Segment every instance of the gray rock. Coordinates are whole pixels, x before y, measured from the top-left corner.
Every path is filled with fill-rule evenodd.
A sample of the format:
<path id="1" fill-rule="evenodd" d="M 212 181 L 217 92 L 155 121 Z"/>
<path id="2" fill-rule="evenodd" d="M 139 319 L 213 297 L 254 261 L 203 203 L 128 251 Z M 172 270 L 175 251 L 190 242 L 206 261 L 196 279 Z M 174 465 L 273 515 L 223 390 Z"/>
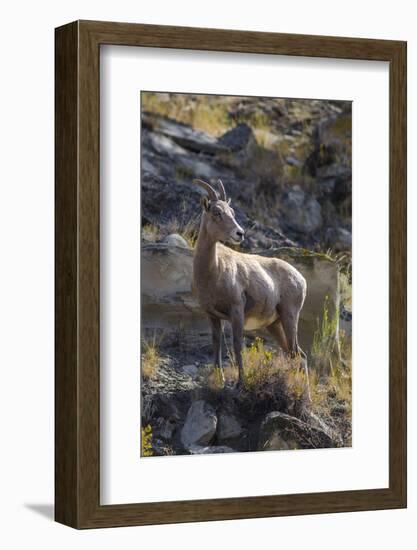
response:
<path id="1" fill-rule="evenodd" d="M 352 246 L 352 236 L 351 232 L 346 229 L 342 227 L 336 227 L 334 228 L 329 228 L 326 232 L 326 240 L 329 246 L 338 251 L 343 250 L 350 250 Z"/>
<path id="2" fill-rule="evenodd" d="M 198 368 L 196 365 L 192 364 L 188 365 L 184 365 L 182 368 L 182 370 L 190 376 L 190 377 L 195 378 L 198 374 L 199 369 Z"/>
<path id="3" fill-rule="evenodd" d="M 170 234 L 165 237 L 162 241 L 164 243 L 170 246 L 177 246 L 183 248 L 190 248 L 187 242 L 181 235 L 177 234 Z"/>
<path id="4" fill-rule="evenodd" d="M 334 442 L 334 446 L 341 447 L 343 443 L 342 439 L 335 432 L 331 427 L 327 425 L 325 421 L 316 414 L 310 410 L 306 409 L 304 412 L 304 420 L 313 427 L 317 428 L 323 432 Z"/>
<path id="5" fill-rule="evenodd" d="M 324 195 L 331 196 L 333 193 L 335 189 L 336 185 L 336 178 L 328 178 L 330 179 L 321 180 L 317 182 L 318 189 L 322 195 Z"/>
<path id="6" fill-rule="evenodd" d="M 216 154 L 227 150 L 223 145 L 219 143 L 217 139 L 202 132 L 194 129 L 190 126 L 156 114 L 146 112 L 142 112 L 142 123 L 145 128 L 169 138 L 179 145 L 195 152 L 203 152 L 209 154 Z"/>
<path id="7" fill-rule="evenodd" d="M 157 167 L 152 163 L 150 159 L 145 156 L 143 156 L 141 165 L 142 171 L 145 174 L 152 177 L 157 177 L 159 172 Z"/>
<path id="8" fill-rule="evenodd" d="M 345 181 L 349 180 L 351 172 L 350 168 L 344 165 L 335 162 L 331 164 L 321 167 L 317 170 L 317 176 L 319 179 L 336 178 L 345 185 Z"/>
<path id="9" fill-rule="evenodd" d="M 219 172 L 214 168 L 212 164 L 203 161 L 195 155 L 196 156 L 190 156 L 181 159 L 181 163 L 179 167 L 180 171 L 185 171 L 186 177 L 190 177 L 189 175 L 193 174 L 193 177 L 197 177 L 208 180 L 214 179 L 219 176 Z"/>
<path id="10" fill-rule="evenodd" d="M 299 444 L 295 439 L 288 437 L 285 440 L 280 433 L 276 432 L 272 432 L 266 440 L 259 449 L 260 450 L 268 451 L 269 450 L 295 450 L 300 448 Z"/>
<path id="11" fill-rule="evenodd" d="M 342 306 L 340 310 L 340 319 L 345 321 L 350 322 L 352 321 L 352 312 L 349 310 L 343 305 Z"/>
<path id="12" fill-rule="evenodd" d="M 188 154 L 187 150 L 177 144 L 170 138 L 163 135 L 157 134 L 153 132 L 148 132 L 146 137 L 149 139 L 149 142 L 152 147 L 157 153 L 171 157 L 181 155 L 179 156 L 184 156 Z"/>
<path id="13" fill-rule="evenodd" d="M 334 192 L 333 197 L 335 201 L 342 201 L 347 199 L 351 199 L 352 189 L 352 183 L 351 172 L 350 167 L 346 172 L 342 172 L 342 176 L 336 178 Z"/>
<path id="14" fill-rule="evenodd" d="M 166 419 L 160 419 L 160 423 L 159 434 L 162 438 L 168 441 L 170 441 L 172 438 L 173 433 L 176 427 L 176 422 L 172 419 L 164 420 Z"/>
<path id="15" fill-rule="evenodd" d="M 217 436 L 219 440 L 223 440 L 232 439 L 238 437 L 242 434 L 242 427 L 239 421 L 233 416 L 228 414 L 223 413 L 219 415 L 218 421 Z"/>
<path id="16" fill-rule="evenodd" d="M 203 447 L 208 446 L 210 442 L 213 438 L 216 432 L 217 422 L 217 417 L 213 408 L 203 400 L 194 401 L 188 411 L 181 433 L 181 441 L 185 449 L 190 450 L 199 446 Z"/>
<path id="17" fill-rule="evenodd" d="M 318 201 L 309 194 L 305 192 L 297 185 L 286 193 L 283 199 L 282 206 L 282 212 L 285 218 L 286 224 L 293 229 L 302 233 L 309 233 L 315 231 L 321 227 L 323 221 L 322 218 L 321 207 Z"/>
<path id="18" fill-rule="evenodd" d="M 346 339 L 346 337 L 350 339 L 352 336 L 352 312 L 347 310 L 343 305 L 342 305 L 340 313 L 340 319 L 339 323 L 340 325 L 340 330 L 344 332 L 345 337 Z"/>
<path id="19" fill-rule="evenodd" d="M 302 164 L 298 159 L 292 156 L 287 156 L 285 159 L 286 163 L 290 166 L 300 167 Z"/>
<path id="20" fill-rule="evenodd" d="M 171 394 L 188 393 L 195 390 L 198 386 L 195 380 L 192 379 L 190 375 L 174 368 L 167 362 L 162 362 L 158 367 L 157 375 L 147 379 L 146 383 L 147 395 L 151 397 L 156 394 L 163 394 L 163 397 L 168 399 L 169 405 L 167 409 L 163 411 L 163 416 L 166 418 L 170 417 L 174 418 L 178 418 L 178 411 L 176 407 L 171 408 L 174 401 Z"/>
<path id="21" fill-rule="evenodd" d="M 261 425 L 258 446 L 258 450 L 278 450 L 304 448 L 330 448 L 340 446 L 341 441 L 333 439 L 329 431 L 317 426 L 316 419 L 305 422 L 295 417 L 279 412 L 271 412 L 265 418 Z"/>
<path id="22" fill-rule="evenodd" d="M 235 450 L 230 447 L 226 446 L 205 446 L 207 447 L 199 446 L 194 446 L 189 449 L 189 450 L 191 454 L 219 454 L 236 452 Z"/>
<path id="23" fill-rule="evenodd" d="M 193 251 L 187 248 L 172 246 L 162 242 L 142 245 L 141 256 L 141 275 L 142 317 L 143 329 L 151 334 L 162 330 L 167 336 L 181 332 L 181 340 L 184 344 L 188 342 L 194 346 L 203 341 L 209 341 L 210 328 L 207 317 L 200 308 L 196 298 L 192 293 Z"/>
<path id="24" fill-rule="evenodd" d="M 161 158 L 168 160 L 175 169 L 177 176 L 184 173 L 184 179 L 189 179 L 193 176 L 207 179 L 211 179 L 219 176 L 218 172 L 214 169 L 211 163 L 203 161 L 200 154 L 196 154 L 180 145 L 171 137 L 167 137 L 166 135 L 144 130 L 143 142 L 146 151 L 148 147 Z M 155 165 L 161 168 L 161 160 L 152 162 L 144 155 L 142 162 L 142 169 L 149 172 L 149 166 Z M 213 157 L 202 156 L 210 161 Z M 159 172 L 154 170 L 153 175 Z"/>
<path id="25" fill-rule="evenodd" d="M 219 142 L 230 150 L 234 152 L 245 150 L 251 147 L 255 142 L 255 137 L 252 130 L 248 125 L 244 123 L 240 123 L 220 137 Z"/>

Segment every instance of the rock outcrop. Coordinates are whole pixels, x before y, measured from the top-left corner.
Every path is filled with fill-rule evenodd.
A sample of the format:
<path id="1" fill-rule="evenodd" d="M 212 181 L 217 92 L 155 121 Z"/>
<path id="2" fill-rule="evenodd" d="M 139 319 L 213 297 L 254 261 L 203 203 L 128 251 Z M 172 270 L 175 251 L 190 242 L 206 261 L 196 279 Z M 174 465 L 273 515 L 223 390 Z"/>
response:
<path id="1" fill-rule="evenodd" d="M 142 301 L 142 317 L 143 329 L 149 331 L 160 330 L 166 333 L 177 332 L 180 328 L 184 331 L 183 338 L 189 338 L 191 342 L 210 343 L 210 332 L 206 315 L 201 311 L 192 290 L 193 251 L 183 246 L 177 246 L 176 239 L 166 239 L 165 242 L 143 244 L 141 253 L 142 285 L 141 291 Z M 337 263 L 324 255 L 293 248 L 280 248 L 265 250 L 264 255 L 280 258 L 290 262 L 303 274 L 307 281 L 308 288 L 306 300 L 301 313 L 299 325 L 299 335 L 300 345 L 307 351 L 311 348 L 314 334 L 320 324 L 325 305 L 330 319 L 335 319 L 333 330 L 336 339 L 338 329 L 339 291 L 339 273 Z M 263 336 L 268 337 L 267 332 Z"/>
<path id="2" fill-rule="evenodd" d="M 183 426 L 181 432 L 181 441 L 185 449 L 197 453 L 199 447 L 206 447 L 211 441 L 216 433 L 217 421 L 217 417 L 213 408 L 203 400 L 198 400 L 193 402 L 189 409 Z"/>
<path id="3" fill-rule="evenodd" d="M 297 418 L 281 412 L 273 411 L 266 416 L 260 427 L 259 440 L 258 446 L 259 450 L 291 450 L 305 448 L 309 449 L 314 448 L 328 448 L 342 445 L 340 440 L 332 434 L 330 429 L 322 423 L 319 426 L 314 420 L 310 418 L 310 422 L 306 422 Z"/>
<path id="4" fill-rule="evenodd" d="M 334 105 L 317 105 L 310 115 L 317 117 L 317 123 L 301 123 L 302 133 L 296 117 L 303 116 L 297 111 L 276 115 L 283 107 L 265 100 L 261 106 L 265 112 L 277 116 L 277 127 L 255 131 L 247 124 L 241 122 L 217 138 L 178 121 L 146 111 L 142 113 L 142 224 L 166 225 L 173 220 L 194 220 L 197 229 L 201 192 L 190 183 L 195 176 L 212 182 L 220 177 L 226 184 L 228 192 L 232 198 L 238 221 L 247 230 L 246 249 L 288 246 L 342 250 L 350 249 L 349 237 L 351 218 L 351 176 L 350 149 L 345 142 L 350 115 Z M 249 103 L 243 102 L 237 111 L 230 110 L 230 117 L 248 116 Z M 308 177 L 308 186 L 301 183 Z M 319 118 L 320 108 L 324 118 Z"/>
<path id="5" fill-rule="evenodd" d="M 250 451 L 292 450 L 296 449 L 340 447 L 351 444 L 342 437 L 340 432 L 321 418 L 310 412 L 306 402 L 301 401 L 295 406 L 293 400 L 287 396 L 280 380 L 276 379 L 269 388 L 249 388 L 239 391 L 227 384 L 223 389 L 209 389 L 207 382 L 207 369 L 201 366 L 197 375 L 192 377 L 180 372 L 180 365 L 172 364 L 161 366 L 155 379 L 143 379 L 142 384 L 142 407 L 144 424 L 152 426 L 152 444 L 153 454 L 161 455 L 172 454 L 211 454 Z"/>

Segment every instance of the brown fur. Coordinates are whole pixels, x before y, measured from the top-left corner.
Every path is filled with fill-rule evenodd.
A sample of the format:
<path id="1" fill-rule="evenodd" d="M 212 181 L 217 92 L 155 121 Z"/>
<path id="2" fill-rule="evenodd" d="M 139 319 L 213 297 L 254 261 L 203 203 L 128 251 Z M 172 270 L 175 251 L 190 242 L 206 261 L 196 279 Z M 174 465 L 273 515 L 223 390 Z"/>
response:
<path id="1" fill-rule="evenodd" d="M 297 336 L 299 314 L 304 302 L 307 286 L 304 277 L 290 264 L 280 259 L 263 257 L 259 255 L 241 253 L 225 246 L 219 241 L 236 243 L 243 240 L 244 231 L 237 222 L 229 201 L 220 199 L 220 195 L 208 184 L 197 179 L 196 183 L 206 190 L 210 199 L 203 198 L 204 205 L 199 234 L 194 255 L 193 287 L 202 308 L 208 315 L 212 325 L 214 352 L 214 363 L 222 373 L 221 360 L 221 321 L 226 320 L 232 324 L 234 353 L 239 369 L 239 382 L 242 383 L 243 371 L 242 356 L 243 330 L 267 328 L 277 341 L 284 351 L 292 355 L 299 354 L 303 357 L 307 373 L 306 356 L 299 346 Z M 221 197 L 226 199 L 223 186 L 221 186 Z"/>

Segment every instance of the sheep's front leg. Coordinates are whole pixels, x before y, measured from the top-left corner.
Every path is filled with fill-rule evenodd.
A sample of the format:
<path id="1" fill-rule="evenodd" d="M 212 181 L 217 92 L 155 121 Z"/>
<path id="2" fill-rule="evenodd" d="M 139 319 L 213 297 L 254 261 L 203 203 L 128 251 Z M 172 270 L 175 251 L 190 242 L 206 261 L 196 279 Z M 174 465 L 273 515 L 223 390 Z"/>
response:
<path id="1" fill-rule="evenodd" d="M 239 374 L 238 383 L 238 387 L 242 386 L 244 378 L 243 365 L 242 355 L 243 337 L 244 318 L 244 314 L 243 307 L 233 307 L 231 310 L 230 317 L 232 329 L 233 337 L 233 344 L 235 359 L 237 363 L 238 367 Z"/>
<path id="2" fill-rule="evenodd" d="M 213 361 L 216 369 L 219 374 L 220 380 L 224 383 L 225 380 L 222 365 L 222 357 L 221 353 L 222 343 L 221 337 L 222 339 L 221 321 L 219 318 L 210 316 L 210 321 L 212 330 L 213 352 Z"/>

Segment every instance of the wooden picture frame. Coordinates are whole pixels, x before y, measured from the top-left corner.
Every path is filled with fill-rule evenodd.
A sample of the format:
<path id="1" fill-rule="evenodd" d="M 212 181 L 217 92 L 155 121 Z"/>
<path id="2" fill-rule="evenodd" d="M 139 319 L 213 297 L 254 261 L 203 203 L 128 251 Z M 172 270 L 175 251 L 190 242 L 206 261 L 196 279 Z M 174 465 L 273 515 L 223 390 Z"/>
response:
<path id="1" fill-rule="evenodd" d="M 56 29 L 56 166 L 56 276 L 55 465 L 55 521 L 77 528 L 91 528 L 249 518 L 399 508 L 406 507 L 406 42 L 330 37 L 85 21 L 77 21 Z M 390 173 L 389 330 L 389 488 L 378 489 L 236 498 L 114 505 L 100 505 L 99 492 L 100 483 L 99 454 L 100 437 L 99 272 L 99 66 L 100 46 L 106 44 L 281 55 L 389 61 L 390 106 Z"/>

